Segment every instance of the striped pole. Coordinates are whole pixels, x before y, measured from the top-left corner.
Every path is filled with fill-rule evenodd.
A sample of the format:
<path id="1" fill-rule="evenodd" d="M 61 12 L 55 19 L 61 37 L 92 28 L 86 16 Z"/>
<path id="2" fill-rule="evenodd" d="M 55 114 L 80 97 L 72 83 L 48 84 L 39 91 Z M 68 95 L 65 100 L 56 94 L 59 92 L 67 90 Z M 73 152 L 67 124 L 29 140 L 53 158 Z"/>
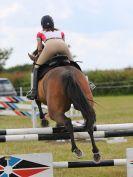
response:
<path id="1" fill-rule="evenodd" d="M 133 123 L 124 123 L 120 124 L 110 124 L 96 125 L 94 128 L 95 131 L 110 131 L 125 130 L 130 130 L 131 129 L 132 131 L 133 127 Z"/>
<path id="2" fill-rule="evenodd" d="M 76 168 L 91 167 L 97 167 L 112 166 L 123 166 L 127 164 L 127 160 L 125 159 L 115 159 L 111 160 L 101 160 L 99 163 L 95 163 L 94 161 L 83 161 L 67 162 L 66 161 L 60 162 L 53 162 L 53 167 L 56 168 Z"/>
<path id="3" fill-rule="evenodd" d="M 31 134 L 47 134 L 60 133 L 67 132 L 67 130 L 63 127 L 54 128 L 50 127 L 46 127 L 48 128 L 30 128 L 14 129 L 0 129 L 0 135 L 16 135 Z M 77 132 L 81 132 L 86 130 L 82 127 L 74 127 L 74 131 Z"/>
<path id="4" fill-rule="evenodd" d="M 5 116 L 17 116 L 26 117 L 30 117 L 31 119 L 32 115 L 30 111 L 29 112 L 27 111 L 11 110 L 1 110 L 0 108 L 0 115 L 4 117 Z M 6 117 L 5 118 L 6 120 Z"/>
<path id="5" fill-rule="evenodd" d="M 94 125 L 94 130 L 97 131 L 113 131 L 122 130 L 126 130 L 133 129 L 133 123 L 123 123 L 119 124 L 108 124 Z M 77 127 L 83 126 L 84 122 L 85 121 L 81 120 L 79 121 L 72 121 L 74 127 L 75 126 L 79 126 Z"/>
<path id="6" fill-rule="evenodd" d="M 54 128 L 50 127 L 46 127 L 48 128 L 30 128 L 14 129 L 0 129 L 0 135 L 13 135 L 30 134 L 47 134 L 60 133 L 67 132 L 67 130 L 63 127 Z M 118 133 L 118 130 L 126 131 L 127 130 L 133 130 L 133 123 L 126 123 L 124 124 L 109 124 L 101 125 L 97 125 L 93 128 L 97 131 L 117 131 Z M 74 132 L 83 132 L 87 131 L 84 126 L 74 126 Z"/>
<path id="7" fill-rule="evenodd" d="M 8 102 L 12 103 L 25 102 L 25 101 L 28 102 L 26 101 L 30 102 L 32 102 L 25 97 L 23 95 L 22 97 L 18 96 L 12 96 L 14 97 L 6 96 L 0 96 L 0 102 Z"/>
<path id="8" fill-rule="evenodd" d="M 70 137 L 69 133 L 65 132 L 67 133 L 62 133 L 46 134 L 33 134 L 17 135 L 1 135 L 0 138 L 0 142 L 8 142 L 25 141 L 30 141 L 30 140 L 34 141 L 51 140 L 60 140 L 64 139 L 62 140 L 70 139 Z M 133 130 L 129 130 L 127 131 L 119 131 L 115 132 L 113 131 L 109 131 L 103 132 L 105 131 L 100 131 L 94 132 L 94 138 L 102 138 L 115 137 L 132 136 L 133 136 Z M 88 139 L 89 137 L 88 133 L 86 132 L 76 132 L 74 133 L 75 139 Z"/>

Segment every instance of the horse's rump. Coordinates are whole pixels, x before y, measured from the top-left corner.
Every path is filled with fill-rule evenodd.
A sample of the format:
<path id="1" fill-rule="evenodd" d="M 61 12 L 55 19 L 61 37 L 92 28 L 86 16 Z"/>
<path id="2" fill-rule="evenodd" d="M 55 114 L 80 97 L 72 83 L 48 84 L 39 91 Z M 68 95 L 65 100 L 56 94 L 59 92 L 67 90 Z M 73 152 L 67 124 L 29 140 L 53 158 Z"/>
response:
<path id="1" fill-rule="evenodd" d="M 63 107 L 64 105 L 64 111 L 67 111 L 70 107 L 70 106 L 72 102 L 77 110 L 76 101 L 75 104 L 73 103 L 71 98 L 71 94 L 74 94 L 76 90 L 72 89 L 76 86 L 77 83 L 81 90 L 81 91 L 89 103 L 89 101 L 92 107 L 93 102 L 93 98 L 92 93 L 87 80 L 86 79 L 84 74 L 76 68 L 72 66 L 61 66 L 63 67 L 58 67 L 51 70 L 40 80 L 38 90 L 40 100 L 45 104 L 49 104 L 47 103 L 50 102 L 50 105 L 56 103 L 59 108 L 58 104 L 62 106 L 59 107 Z M 69 87 L 69 89 L 65 89 Z M 71 82 L 74 81 L 75 83 Z"/>

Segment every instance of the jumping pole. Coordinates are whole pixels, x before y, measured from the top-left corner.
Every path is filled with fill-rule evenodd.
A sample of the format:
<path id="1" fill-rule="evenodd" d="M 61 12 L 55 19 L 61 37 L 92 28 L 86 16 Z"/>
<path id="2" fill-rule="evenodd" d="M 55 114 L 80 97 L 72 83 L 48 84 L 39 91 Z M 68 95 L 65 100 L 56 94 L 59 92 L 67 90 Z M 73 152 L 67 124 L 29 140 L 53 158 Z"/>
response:
<path id="1" fill-rule="evenodd" d="M 8 142 L 25 141 L 35 141 L 52 140 L 65 140 L 70 139 L 70 137 L 69 133 L 65 132 L 67 133 L 62 133 L 46 134 L 32 134 L 16 135 L 1 135 L 0 138 L 0 142 Z M 102 138 L 115 137 L 132 136 L 133 136 L 133 130 L 130 130 L 126 131 L 116 131 L 118 132 L 112 131 L 100 131 L 94 132 L 94 138 Z M 86 132 L 76 132 L 74 133 L 75 139 L 89 139 L 89 134 Z"/>
<path id="2" fill-rule="evenodd" d="M 63 127 L 54 128 L 50 127 L 46 127 L 48 128 L 27 128 L 11 129 L 0 129 L 0 135 L 13 135 L 34 134 L 45 134 L 62 133 L 67 132 L 67 130 Z M 126 124 L 122 123 L 124 124 L 110 124 L 96 125 L 94 126 L 94 130 L 97 131 L 120 131 L 120 130 L 124 131 L 129 130 L 133 130 L 133 123 L 124 123 Z M 83 126 L 74 126 L 74 132 L 85 132 L 88 130 Z"/>

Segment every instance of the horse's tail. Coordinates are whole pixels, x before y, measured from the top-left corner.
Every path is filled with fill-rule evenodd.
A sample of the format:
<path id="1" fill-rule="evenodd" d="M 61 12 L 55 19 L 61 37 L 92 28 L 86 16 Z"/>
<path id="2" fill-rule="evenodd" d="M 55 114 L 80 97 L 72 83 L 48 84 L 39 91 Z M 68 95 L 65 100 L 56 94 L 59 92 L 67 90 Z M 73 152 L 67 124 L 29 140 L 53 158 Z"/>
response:
<path id="1" fill-rule="evenodd" d="M 84 94 L 77 82 L 73 77 L 71 74 L 72 73 L 67 73 L 67 74 L 63 76 L 63 80 L 64 88 L 66 90 L 64 90 L 66 94 L 72 102 L 75 108 L 81 111 L 83 118 L 87 121 L 90 126 L 94 124 L 96 120 L 96 115 L 94 110 L 87 100 L 87 99 Z"/>

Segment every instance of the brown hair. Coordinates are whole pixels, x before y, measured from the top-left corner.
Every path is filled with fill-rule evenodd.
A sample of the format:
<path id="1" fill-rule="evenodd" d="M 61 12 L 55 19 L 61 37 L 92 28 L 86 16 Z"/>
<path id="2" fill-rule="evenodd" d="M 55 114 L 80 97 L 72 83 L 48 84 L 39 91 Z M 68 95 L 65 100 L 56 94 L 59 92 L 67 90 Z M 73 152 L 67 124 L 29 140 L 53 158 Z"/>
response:
<path id="1" fill-rule="evenodd" d="M 59 29 L 58 28 L 54 28 L 48 27 L 50 28 L 43 28 L 43 30 L 48 31 L 53 31 L 51 32 L 55 31 L 59 31 Z"/>

